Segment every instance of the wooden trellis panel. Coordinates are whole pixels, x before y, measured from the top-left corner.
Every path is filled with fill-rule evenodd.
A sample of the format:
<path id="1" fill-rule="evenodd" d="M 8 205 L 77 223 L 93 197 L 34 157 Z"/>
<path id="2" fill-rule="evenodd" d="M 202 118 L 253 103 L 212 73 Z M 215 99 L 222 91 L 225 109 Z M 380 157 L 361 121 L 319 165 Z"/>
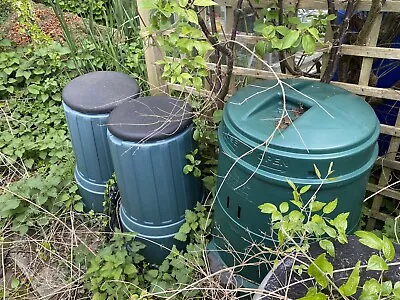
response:
<path id="1" fill-rule="evenodd" d="M 363 57 L 362 65 L 358 84 L 354 84 L 339 82 L 331 82 L 336 85 L 356 94 L 367 97 L 373 97 L 400 101 L 400 90 L 396 90 L 391 88 L 378 88 L 369 86 L 369 79 L 374 58 L 393 59 L 400 60 L 400 49 L 386 48 L 376 46 L 382 18 L 382 13 L 376 20 L 366 46 L 343 45 L 340 50 L 340 55 L 350 55 Z M 384 220 L 389 216 L 380 211 L 382 203 L 383 197 L 391 198 L 400 205 L 400 192 L 389 188 L 383 189 L 388 183 L 388 179 L 393 170 L 400 170 L 400 162 L 396 160 L 396 156 L 399 149 L 400 141 L 400 116 L 398 116 L 395 126 L 381 124 L 381 132 L 391 136 L 391 139 L 387 156 L 378 159 L 377 164 L 382 166 L 382 172 L 378 184 L 368 184 L 368 190 L 374 193 L 378 193 L 374 198 L 370 215 L 370 220 L 367 226 L 371 228 L 375 225 L 375 219 Z M 281 78 L 293 78 L 294 76 L 287 74 L 274 74 L 265 70 L 234 66 L 233 76 L 243 76 L 251 78 L 270 79 L 275 79 L 277 75 Z M 162 58 L 156 56 L 161 54 L 151 47 L 146 49 L 146 62 L 148 69 L 150 68 L 149 77 L 150 82 L 159 86 L 163 84 L 160 80 L 159 71 L 155 71 L 157 67 L 155 61 Z M 284 0 L 284 6 L 291 6 L 298 4 L 298 8 L 311 9 L 318 9 L 327 10 L 326 0 L 298 0 Z M 227 17 L 225 26 L 226 30 L 225 35 L 228 39 L 232 25 L 233 13 L 237 1 L 231 0 L 215 0 L 220 6 L 225 6 L 227 13 Z M 400 0 L 393 0 L 384 2 L 381 12 L 395 12 L 400 13 Z M 251 35 L 238 34 L 236 40 L 247 45 L 254 45 L 260 38 L 259 36 Z M 369 11 L 372 1 L 360 0 L 357 5 L 356 10 L 361 11 Z M 193 93 L 197 93 L 193 88 L 173 84 L 168 86 L 171 90 L 187 91 Z M 258 3 L 254 1 L 253 6 L 257 8 L 263 8 L 270 4 L 274 4 L 274 0 L 260 0 Z M 346 9 L 346 1 L 338 0 L 334 0 L 336 9 Z M 207 66 L 210 71 L 215 70 L 216 65 L 209 62 Z M 203 90 L 199 93 L 205 96 L 209 95 L 208 90 Z M 147 20 L 143 16 L 149 13 L 141 10 L 142 20 Z M 234 93 L 234 84 L 231 84 L 229 94 Z M 327 52 L 329 49 L 319 49 L 323 52 Z M 226 69 L 226 66 L 222 66 L 222 70 Z M 180 58 L 170 58 L 176 60 Z M 306 78 L 310 80 L 314 79 Z"/>

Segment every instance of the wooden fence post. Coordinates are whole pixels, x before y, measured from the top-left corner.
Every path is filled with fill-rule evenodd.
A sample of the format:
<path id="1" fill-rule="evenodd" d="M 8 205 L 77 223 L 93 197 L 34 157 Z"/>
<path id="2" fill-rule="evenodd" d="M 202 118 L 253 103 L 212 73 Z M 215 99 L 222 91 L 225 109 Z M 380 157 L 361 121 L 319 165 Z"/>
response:
<path id="1" fill-rule="evenodd" d="M 168 93 L 167 85 L 161 78 L 161 69 L 157 64 L 156 66 L 156 61 L 165 57 L 165 53 L 158 47 L 157 42 L 154 37 L 147 34 L 146 27 L 147 24 L 150 24 L 150 10 L 140 8 L 142 7 L 141 3 L 144 3 L 149 0 L 137 0 L 137 4 L 139 16 L 144 48 L 144 52 L 146 64 L 148 78 L 148 82 L 150 86 L 150 94 L 155 95 L 164 93 Z"/>

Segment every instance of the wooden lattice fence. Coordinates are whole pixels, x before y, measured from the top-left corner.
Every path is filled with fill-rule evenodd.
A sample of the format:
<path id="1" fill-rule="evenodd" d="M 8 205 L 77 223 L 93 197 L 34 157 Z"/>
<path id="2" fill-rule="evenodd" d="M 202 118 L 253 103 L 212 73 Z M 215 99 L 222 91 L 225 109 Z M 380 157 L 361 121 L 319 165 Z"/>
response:
<path id="1" fill-rule="evenodd" d="M 334 84 L 356 94 L 366 97 L 372 97 L 400 101 L 400 91 L 393 88 L 381 88 L 369 86 L 370 76 L 374 59 L 378 58 L 400 60 L 400 49 L 381 47 L 377 46 L 383 15 L 388 12 L 395 13 L 400 13 L 400 0 L 385 1 L 369 35 L 366 44 L 361 46 L 351 45 L 343 45 L 340 49 L 340 55 L 348 55 L 362 57 L 362 62 L 358 84 L 339 82 L 330 82 Z M 380 172 L 376 183 L 369 183 L 367 188 L 373 198 L 371 208 L 368 213 L 370 217 L 367 225 L 368 229 L 374 228 L 376 220 L 385 221 L 390 215 L 381 211 L 384 197 L 392 199 L 396 208 L 392 215 L 399 215 L 400 207 L 400 190 L 396 190 L 397 181 L 393 182 L 392 175 L 400 171 L 400 162 L 397 158 L 400 144 L 400 115 L 397 113 L 395 126 L 381 124 L 381 133 L 391 136 L 387 155 L 378 158 L 376 165 Z M 150 85 L 155 93 L 174 90 L 194 92 L 193 88 L 172 84 L 166 84 L 161 79 L 161 69 L 155 62 L 164 57 L 163 51 L 157 47 L 152 37 L 147 37 L 145 43 L 146 47 L 145 54 L 147 68 Z M 253 67 L 234 66 L 233 71 L 233 78 L 231 82 L 235 82 L 235 76 L 262 79 L 275 79 L 276 75 L 269 70 L 263 69 L 261 64 L 257 64 Z M 284 6 L 296 6 L 301 9 L 327 10 L 327 0 L 301 0 L 297 1 L 284 0 Z M 215 0 L 224 10 L 224 31 L 229 33 L 232 26 L 233 14 L 237 1 L 229 0 Z M 262 37 L 252 34 L 237 34 L 236 40 L 252 48 Z M 360 0 L 357 4 L 356 11 L 369 11 L 373 1 Z M 139 9 L 143 28 L 149 23 L 150 16 L 149 11 Z M 260 9 L 266 7 L 271 1 L 260 0 L 260 2 L 252 1 L 253 8 Z M 335 8 L 340 9 L 346 9 L 346 1 L 335 0 Z M 332 36 L 329 24 L 325 38 L 328 43 Z M 290 78 L 295 77 L 289 74 L 275 73 L 281 78 Z M 214 70 L 216 65 L 212 63 L 207 63 L 209 70 Z M 229 95 L 235 91 L 235 84 L 230 85 Z M 325 56 L 330 49 L 321 49 Z M 208 95 L 206 88 L 199 93 Z M 147 0 L 137 0 L 142 2 Z M 222 69 L 227 67 L 222 65 Z"/>

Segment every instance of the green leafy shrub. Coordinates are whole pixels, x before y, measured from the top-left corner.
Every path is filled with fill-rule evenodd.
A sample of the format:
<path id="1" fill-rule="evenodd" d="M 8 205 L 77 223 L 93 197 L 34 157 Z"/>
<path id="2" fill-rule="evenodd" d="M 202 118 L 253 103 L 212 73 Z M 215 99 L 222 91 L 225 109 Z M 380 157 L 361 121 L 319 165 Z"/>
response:
<path id="1" fill-rule="evenodd" d="M 371 232 L 363 231 L 356 231 L 355 235 L 359 237 L 359 242 L 368 247 L 377 250 L 376 254 L 371 255 L 365 267 L 367 271 L 382 271 L 378 279 L 368 279 L 360 286 L 360 273 L 361 261 L 357 262 L 348 278 L 341 286 L 337 286 L 334 281 L 334 267 L 328 258 L 336 256 L 335 249 L 332 239 L 344 244 L 348 243 L 346 235 L 348 213 L 340 213 L 333 219 L 329 216 L 336 209 L 338 198 L 326 203 L 317 201 L 315 193 L 308 201 L 303 201 L 302 196 L 309 190 L 311 186 L 298 187 L 289 180 L 289 184 L 293 190 L 293 200 L 289 201 L 296 207 L 289 211 L 289 202 L 283 202 L 278 207 L 270 203 L 265 203 L 259 206 L 261 212 L 270 215 L 272 228 L 278 238 L 278 249 L 272 249 L 266 250 L 277 255 L 275 265 L 283 258 L 296 252 L 300 253 L 307 259 L 303 264 L 293 265 L 293 271 L 299 274 L 306 270 L 309 276 L 315 280 L 316 286 L 309 288 L 307 294 L 300 300 L 323 299 L 329 299 L 336 293 L 341 299 L 355 295 L 360 287 L 361 291 L 360 299 L 379 299 L 383 296 L 389 299 L 397 299 L 400 295 L 400 282 L 393 283 L 385 278 L 385 273 L 389 268 L 389 264 L 395 257 L 395 249 L 391 240 L 385 236 L 380 238 Z M 324 252 L 314 259 L 307 253 L 312 242 L 317 242 Z M 322 185 L 333 172 L 331 163 L 326 178 L 322 177 L 318 168 L 314 165 L 315 171 Z"/>
<path id="2" fill-rule="evenodd" d="M 74 205 L 76 210 L 82 211 L 83 207 L 80 201 L 81 197 L 77 193 L 77 187 L 73 180 L 72 163 L 62 165 L 55 165 L 51 166 L 48 174 L 36 174 L 30 177 L 26 177 L 9 185 L 0 196 L 0 224 L 4 227 L 6 220 L 11 220 L 12 224 L 11 230 L 24 234 L 32 227 L 42 227 L 47 225 L 54 219 L 54 215 L 58 215 L 62 212 Z"/>
<path id="3" fill-rule="evenodd" d="M 107 6 L 113 1 L 107 0 L 87 0 L 83 1 L 77 0 L 41 0 L 39 1 L 50 6 L 58 4 L 62 10 L 71 12 L 83 17 L 92 17 L 96 21 L 102 23 L 104 22 L 104 17 Z"/>
<path id="4" fill-rule="evenodd" d="M 139 265 L 143 264 L 144 257 L 138 252 L 145 247 L 142 243 L 135 241 L 133 234 L 125 234 L 115 233 L 109 244 L 104 246 L 89 263 L 85 276 L 85 286 L 93 295 L 93 300 L 135 299 L 134 296 L 140 296 L 142 293 L 139 286 L 144 286 L 144 278 Z"/>

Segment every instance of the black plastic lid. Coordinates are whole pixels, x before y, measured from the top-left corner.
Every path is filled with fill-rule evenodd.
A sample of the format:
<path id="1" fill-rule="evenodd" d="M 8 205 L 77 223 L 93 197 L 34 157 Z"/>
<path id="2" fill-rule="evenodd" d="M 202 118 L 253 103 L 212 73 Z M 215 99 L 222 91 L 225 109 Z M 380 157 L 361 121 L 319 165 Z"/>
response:
<path id="1" fill-rule="evenodd" d="M 94 114 L 109 113 L 119 104 L 126 100 L 139 97 L 140 90 L 136 80 L 125 74 L 111 71 L 99 71 L 85 74 L 70 81 L 64 89 L 62 95 L 63 101 L 71 108 L 79 112 L 90 114 Z"/>
<path id="2" fill-rule="evenodd" d="M 108 122 L 108 129 L 113 135 L 125 141 L 140 142 L 164 140 L 178 134 L 190 126 L 192 119 L 191 106 L 186 102 L 165 96 L 154 96 L 152 97 L 143 97 L 131 100 L 116 107 L 110 114 Z"/>

